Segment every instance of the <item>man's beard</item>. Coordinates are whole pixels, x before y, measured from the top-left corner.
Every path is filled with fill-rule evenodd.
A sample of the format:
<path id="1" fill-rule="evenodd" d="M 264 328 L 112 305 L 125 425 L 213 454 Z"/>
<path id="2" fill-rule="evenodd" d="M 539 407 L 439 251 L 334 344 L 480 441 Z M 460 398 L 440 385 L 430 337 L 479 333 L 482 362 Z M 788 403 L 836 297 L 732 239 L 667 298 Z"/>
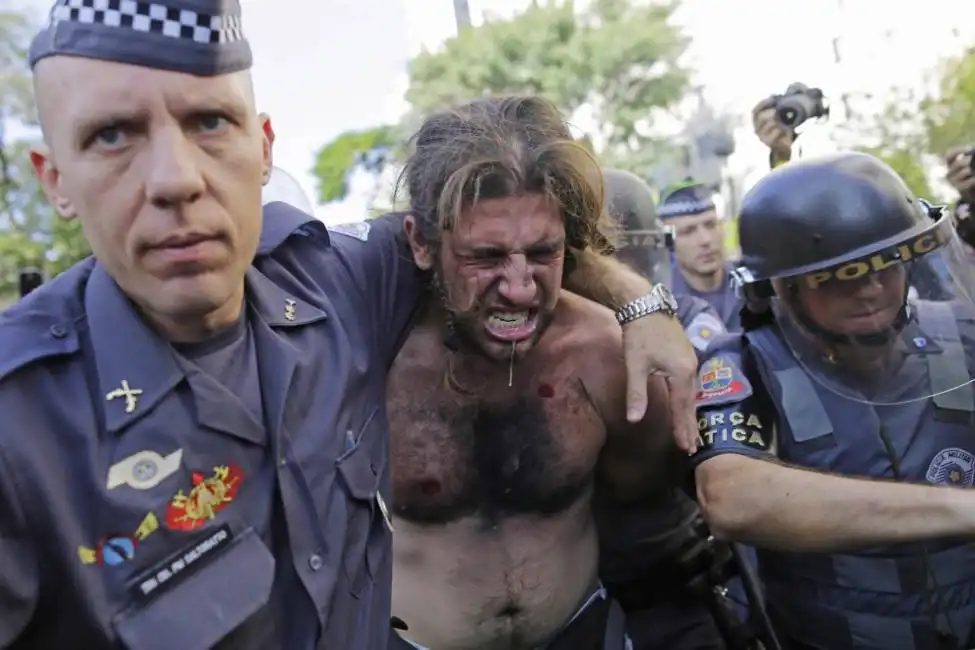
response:
<path id="1" fill-rule="evenodd" d="M 452 308 L 448 290 L 439 269 L 433 273 L 431 284 L 434 299 L 439 300 L 441 308 L 444 314 L 446 331 L 444 341 L 445 346 L 452 351 L 468 354 L 474 354 L 496 363 L 518 361 L 535 346 L 550 323 L 552 318 L 551 313 L 539 311 L 537 325 L 531 337 L 529 349 L 522 351 L 517 350 L 519 345 L 525 345 L 523 340 L 511 346 L 511 357 L 502 360 L 485 349 L 483 341 L 489 337 L 484 331 L 483 317 L 486 311 L 482 308 L 483 296 L 477 296 L 468 309 L 463 312 L 458 312 Z M 505 341 L 493 341 L 499 345 L 506 345 Z"/>

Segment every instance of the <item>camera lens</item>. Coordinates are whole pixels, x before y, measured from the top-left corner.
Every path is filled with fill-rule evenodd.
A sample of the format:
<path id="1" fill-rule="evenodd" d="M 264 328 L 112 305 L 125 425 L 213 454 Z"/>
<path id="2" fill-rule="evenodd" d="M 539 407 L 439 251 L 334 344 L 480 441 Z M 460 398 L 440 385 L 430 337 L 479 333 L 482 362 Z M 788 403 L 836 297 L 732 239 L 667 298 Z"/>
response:
<path id="1" fill-rule="evenodd" d="M 808 118 L 808 114 L 804 105 L 800 102 L 791 97 L 782 100 L 776 110 L 776 118 L 782 125 L 788 128 L 794 128 L 805 122 Z"/>

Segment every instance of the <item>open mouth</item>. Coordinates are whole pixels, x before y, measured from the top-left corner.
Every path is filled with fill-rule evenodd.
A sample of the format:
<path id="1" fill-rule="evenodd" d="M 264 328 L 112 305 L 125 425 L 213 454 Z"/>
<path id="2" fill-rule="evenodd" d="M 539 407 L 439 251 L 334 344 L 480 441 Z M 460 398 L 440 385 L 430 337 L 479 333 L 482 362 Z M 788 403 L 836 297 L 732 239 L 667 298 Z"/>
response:
<path id="1" fill-rule="evenodd" d="M 533 310 L 523 310 L 519 311 L 494 311 L 489 314 L 485 323 L 485 330 L 490 337 L 500 341 L 509 342 L 518 342 L 529 338 L 534 334 L 537 324 L 537 312 Z"/>

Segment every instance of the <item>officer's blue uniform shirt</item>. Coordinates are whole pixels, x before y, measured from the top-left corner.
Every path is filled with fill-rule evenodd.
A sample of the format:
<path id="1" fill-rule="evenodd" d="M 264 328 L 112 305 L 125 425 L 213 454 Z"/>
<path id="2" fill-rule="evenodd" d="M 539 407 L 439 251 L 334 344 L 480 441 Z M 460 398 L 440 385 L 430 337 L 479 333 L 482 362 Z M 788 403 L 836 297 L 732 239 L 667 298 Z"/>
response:
<path id="1" fill-rule="evenodd" d="M 730 263 L 725 266 L 722 285 L 715 291 L 709 292 L 702 292 L 695 289 L 686 282 L 677 264 L 673 260 L 672 265 L 672 291 L 676 298 L 685 295 L 703 300 L 711 306 L 720 318 L 726 331 L 737 331 L 741 330 L 740 315 L 742 303 L 732 283 L 731 274 L 734 266 Z"/>
<path id="2" fill-rule="evenodd" d="M 716 291 L 702 292 L 695 289 L 687 283 L 673 255 L 671 255 L 671 264 L 672 292 L 678 297 L 686 295 L 703 300 L 711 305 L 724 324 L 724 329 L 731 331 L 741 330 L 740 317 L 741 301 L 735 291 L 731 281 L 731 271 L 735 268 L 731 262 L 725 265 L 722 284 Z M 689 179 L 664 189 L 658 209 L 658 216 L 666 224 L 671 218 L 692 216 L 714 211 L 713 191 L 703 184 Z"/>
<path id="3" fill-rule="evenodd" d="M 878 392 L 859 402 L 827 389 L 796 361 L 777 324 L 768 324 L 743 334 L 727 334 L 712 342 L 702 360 L 697 397 L 702 448 L 691 460 L 694 467 L 720 454 L 736 454 L 762 459 L 776 458 L 789 464 L 848 476 L 865 476 L 921 483 L 970 487 L 975 483 L 975 386 L 968 384 L 953 390 L 975 374 L 975 320 L 969 312 L 948 302 L 917 302 L 916 319 L 907 326 L 897 343 L 906 354 L 901 384 L 878 382 Z M 936 650 L 940 634 L 970 643 L 975 623 L 975 551 L 970 544 L 947 540 L 935 543 L 903 545 L 856 554 L 797 554 L 759 549 L 759 565 L 767 593 L 767 604 L 780 629 L 779 634 L 812 646 L 832 649 Z M 933 585 L 941 589 L 941 599 L 926 588 Z"/>
<path id="4" fill-rule="evenodd" d="M 260 412 L 189 364 L 146 325 L 101 265 L 88 259 L 50 282 L 0 316 L 0 600 L 0 648 L 104 648 L 124 646 L 136 650 L 203 650 L 209 647 L 370 650 L 385 648 L 389 628 L 391 572 L 389 523 L 385 505 L 389 487 L 385 378 L 422 290 L 420 278 L 401 239 L 398 216 L 330 234 L 318 221 L 283 203 L 267 205 L 258 257 L 247 275 L 247 322 L 253 341 L 262 402 Z"/>

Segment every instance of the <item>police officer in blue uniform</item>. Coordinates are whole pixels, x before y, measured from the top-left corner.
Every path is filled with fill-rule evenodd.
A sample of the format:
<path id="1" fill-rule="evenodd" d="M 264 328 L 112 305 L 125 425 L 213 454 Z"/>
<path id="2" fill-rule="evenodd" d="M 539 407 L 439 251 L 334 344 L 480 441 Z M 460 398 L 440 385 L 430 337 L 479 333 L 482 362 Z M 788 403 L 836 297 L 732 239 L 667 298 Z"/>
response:
<path id="1" fill-rule="evenodd" d="M 272 170 L 271 147 L 253 102 L 250 49 L 242 30 L 239 4 L 233 0 L 127 3 L 57 0 L 48 26 L 32 42 L 30 57 L 46 146 L 31 158 L 50 199 L 62 217 L 80 219 L 94 254 L 0 315 L 0 600 L 0 648 L 130 648 L 136 650 L 385 648 L 388 639 L 391 577 L 385 378 L 424 289 L 403 237 L 400 217 L 330 232 L 310 215 L 278 200 L 262 208 L 261 190 Z M 627 326 L 632 358 L 678 370 L 691 348 L 678 349 L 683 330 L 669 318 L 647 317 Z M 582 251 L 579 262 L 591 284 L 625 301 L 649 290 L 646 281 L 621 276 L 611 260 Z M 672 355 L 655 359 L 648 344 L 657 334 L 667 339 Z"/>
<path id="2" fill-rule="evenodd" d="M 728 335 L 713 343 L 700 371 L 698 399 L 702 448 L 692 460 L 701 508 L 716 535 L 756 544 L 770 614 L 787 646 L 796 649 L 930 650 L 972 648 L 975 617 L 975 493 L 966 489 L 975 483 L 975 422 L 973 273 L 946 211 L 916 199 L 893 170 L 872 155 L 843 153 L 782 166 L 763 179 L 744 197 L 739 222 L 742 261 L 736 272 L 747 300 L 743 335 Z M 916 264 L 933 260 L 949 271 L 955 301 L 930 301 L 919 284 L 917 298 L 907 298 Z"/>
<path id="3" fill-rule="evenodd" d="M 704 300 L 715 310 L 728 330 L 735 331 L 740 328 L 739 317 L 741 302 L 732 284 L 731 275 L 734 265 L 728 262 L 725 258 L 723 229 L 713 199 L 713 192 L 703 184 L 690 180 L 665 188 L 662 193 L 658 213 L 664 224 L 673 230 L 672 285 L 674 296 L 688 295 Z"/>
<path id="4" fill-rule="evenodd" d="M 700 511 L 676 480 L 674 486 L 647 503 L 615 504 L 597 497 L 594 506 L 600 541 L 600 576 L 609 591 L 622 605 L 626 614 L 627 628 L 634 650 L 669 648 L 673 650 L 717 650 L 725 647 L 705 600 L 687 588 L 687 577 L 679 557 L 698 535 L 695 525 Z M 604 173 L 608 211 L 619 227 L 617 256 L 655 281 L 669 285 L 671 280 L 669 232 L 658 219 L 650 186 L 634 174 L 623 170 L 605 169 Z M 721 320 L 707 302 L 687 293 L 676 296 L 677 314 L 696 349 L 702 353 L 713 339 L 726 331 Z"/>
<path id="5" fill-rule="evenodd" d="M 631 172 L 615 169 L 605 169 L 604 173 L 608 210 L 618 227 L 618 258 L 654 281 L 673 287 L 673 280 L 670 258 L 673 236 L 672 229 L 666 228 L 657 216 L 652 190 L 643 180 Z M 677 315 L 696 349 L 702 352 L 715 336 L 726 331 L 722 320 L 708 302 L 685 291 L 675 295 L 678 307 Z"/>

